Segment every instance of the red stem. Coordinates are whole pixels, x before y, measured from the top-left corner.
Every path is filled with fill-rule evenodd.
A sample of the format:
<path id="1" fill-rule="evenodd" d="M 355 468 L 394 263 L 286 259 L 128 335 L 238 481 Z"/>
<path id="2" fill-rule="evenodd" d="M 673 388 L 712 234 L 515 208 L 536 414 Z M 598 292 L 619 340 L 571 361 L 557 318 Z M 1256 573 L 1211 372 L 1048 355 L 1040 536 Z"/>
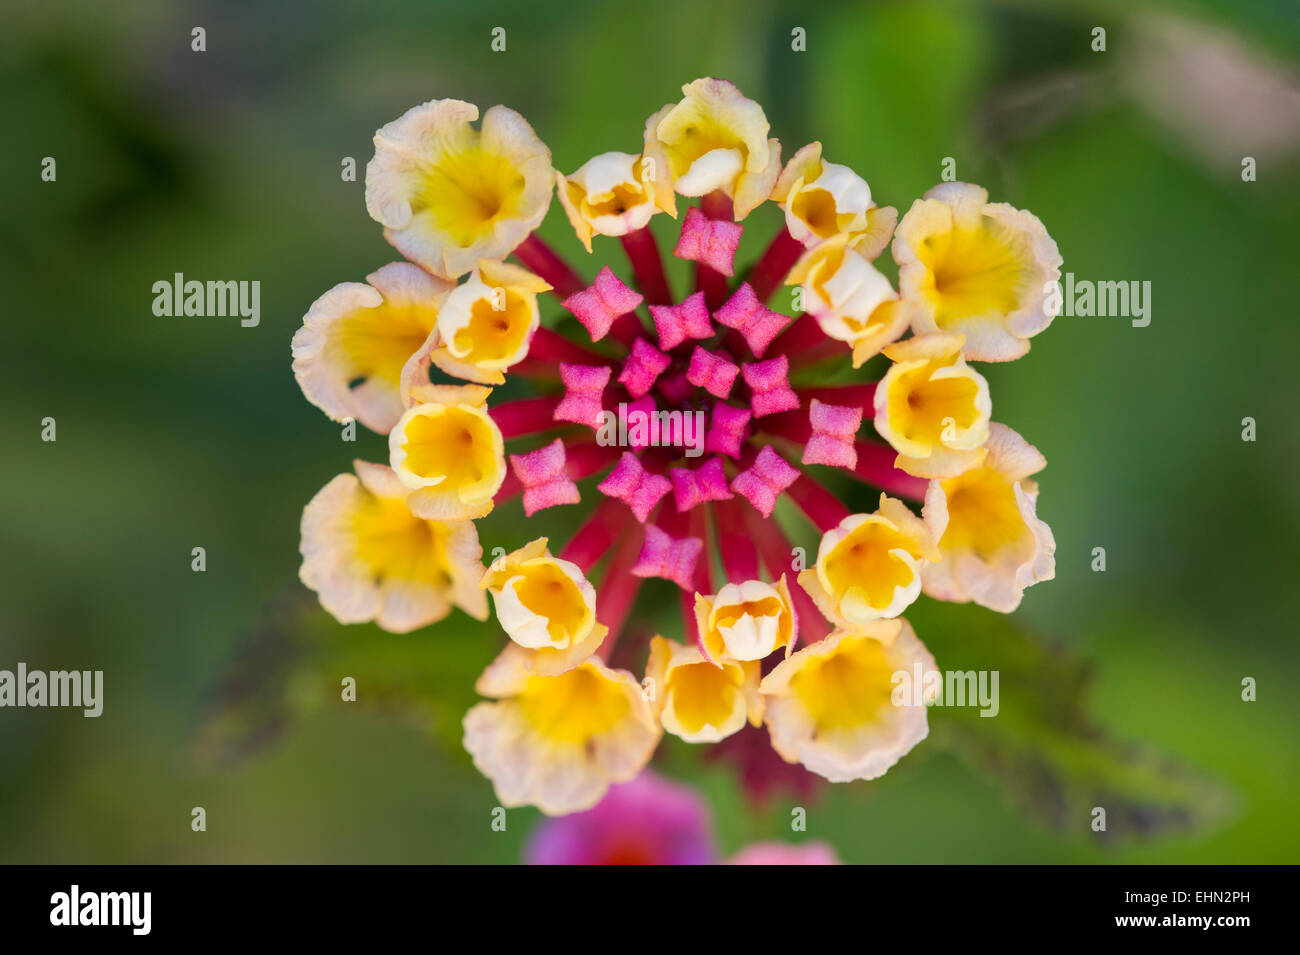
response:
<path id="1" fill-rule="evenodd" d="M 566 473 L 575 482 L 591 476 L 611 465 L 621 456 L 623 449 L 613 445 L 603 445 L 588 439 L 566 446 Z M 624 506 L 623 511 L 630 514 Z"/>
<path id="2" fill-rule="evenodd" d="M 504 440 L 542 432 L 568 423 L 555 421 L 554 412 L 561 399 L 557 396 L 545 396 L 518 399 L 502 403 L 489 408 L 489 414 L 502 433 Z"/>
<path id="3" fill-rule="evenodd" d="M 573 364 L 596 365 L 611 365 L 611 359 L 595 351 L 586 348 L 563 335 L 549 328 L 540 327 L 535 330 L 530 346 L 527 358 L 534 361 L 555 365 L 561 362 Z"/>
<path id="4" fill-rule="evenodd" d="M 824 638 L 830 631 L 831 627 L 807 593 L 798 583 L 796 574 L 791 566 L 792 556 L 790 543 L 775 521 L 762 519 L 756 511 L 746 511 L 745 516 L 747 524 L 769 574 L 775 579 L 785 573 L 798 619 L 800 634 L 806 636 L 805 644 Z"/>
<path id="5" fill-rule="evenodd" d="M 673 301 L 657 242 L 649 226 L 621 236 L 621 241 L 632 267 L 636 284 L 649 304 L 666 305 Z"/>
<path id="6" fill-rule="evenodd" d="M 923 502 L 928 484 L 927 480 L 910 475 L 894 466 L 896 454 L 893 448 L 874 441 L 856 441 L 857 465 L 853 473 L 860 479 L 894 496 Z"/>
<path id="7" fill-rule="evenodd" d="M 809 419 L 809 412 L 803 408 L 771 415 L 757 420 L 757 431 L 784 438 L 800 445 L 805 445 L 812 434 L 812 429 Z"/>
<path id="8" fill-rule="evenodd" d="M 824 533 L 836 527 L 851 511 L 831 492 L 805 472 L 786 489 L 786 493 L 791 497 L 814 525 Z"/>
<path id="9" fill-rule="evenodd" d="M 522 242 L 514 251 L 513 255 L 528 269 L 552 285 L 554 293 L 562 299 L 585 289 L 587 284 L 552 248 L 534 233 Z"/>
<path id="10" fill-rule="evenodd" d="M 766 303 L 778 286 L 782 283 L 804 251 L 803 245 L 791 236 L 788 230 L 784 226 L 752 269 L 746 279 L 754 290 L 760 302 Z"/>
<path id="11" fill-rule="evenodd" d="M 759 562 L 753 539 L 745 532 L 743 509 L 735 500 L 713 502 L 717 519 L 715 523 L 719 551 L 726 576 L 729 582 L 738 583 L 746 580 L 759 579 Z"/>
<path id="12" fill-rule="evenodd" d="M 643 335 L 644 327 L 641 320 L 635 312 L 629 312 L 617 318 L 610 327 L 609 336 L 629 347 L 635 340 Z"/>
<path id="13" fill-rule="evenodd" d="M 688 517 L 665 509 L 658 524 L 668 533 L 675 537 L 680 537 L 687 533 L 705 542 L 695 567 L 692 589 L 679 589 L 679 600 L 683 623 L 683 635 L 687 643 L 699 644 L 699 632 L 694 610 L 696 593 L 705 594 L 713 593 L 710 563 L 711 537 L 705 508 L 696 508 Z"/>
<path id="14" fill-rule="evenodd" d="M 557 556 L 579 565 L 586 573 L 604 555 L 619 538 L 632 516 L 630 511 L 618 500 L 605 497 Z"/>
<path id="15" fill-rule="evenodd" d="M 861 408 L 868 419 L 874 417 L 874 398 L 876 383 L 818 387 L 804 387 L 795 389 L 803 404 L 807 404 L 814 398 L 833 405 Z"/>
<path id="16" fill-rule="evenodd" d="M 782 354 L 792 355 L 822 343 L 827 337 L 813 317 L 804 312 L 795 321 L 779 334 L 769 347 L 770 356 Z"/>
<path id="17" fill-rule="evenodd" d="M 623 536 L 620 544 L 613 556 L 597 591 L 597 619 L 609 628 L 609 633 L 595 653 L 601 660 L 608 660 L 610 653 L 635 602 L 643 580 L 630 573 L 639 556 L 644 538 L 644 531 L 640 524 L 634 524 Z"/>

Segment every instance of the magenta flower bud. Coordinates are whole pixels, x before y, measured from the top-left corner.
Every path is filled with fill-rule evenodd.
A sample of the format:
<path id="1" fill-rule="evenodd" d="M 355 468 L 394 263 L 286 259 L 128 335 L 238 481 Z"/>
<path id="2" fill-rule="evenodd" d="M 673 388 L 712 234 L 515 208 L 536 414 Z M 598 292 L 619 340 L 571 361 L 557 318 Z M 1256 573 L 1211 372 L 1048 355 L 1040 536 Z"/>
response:
<path id="1" fill-rule="evenodd" d="M 664 378 L 659 384 L 659 391 L 670 404 L 679 404 L 684 402 L 694 394 L 695 388 L 684 372 L 678 372 Z"/>
<path id="2" fill-rule="evenodd" d="M 742 374 L 746 383 L 751 388 L 751 409 L 755 417 L 762 417 L 776 413 L 799 408 L 799 399 L 792 389 L 788 379 L 788 358 L 784 355 L 766 361 L 742 364 Z"/>
<path id="3" fill-rule="evenodd" d="M 649 308 L 660 339 L 660 347 L 667 352 L 687 339 L 705 339 L 712 336 L 713 329 L 703 292 L 697 292 L 678 305 L 651 305 Z"/>
<path id="4" fill-rule="evenodd" d="M 643 296 L 620 281 L 609 267 L 605 266 L 600 270 L 591 286 L 564 299 L 562 306 L 571 312 L 585 326 L 593 341 L 599 341 L 605 336 L 616 319 L 636 309 L 643 300 Z"/>
<path id="5" fill-rule="evenodd" d="M 698 262 L 726 276 L 733 276 L 734 257 L 744 228 L 736 222 L 711 218 L 705 215 L 696 207 L 690 207 L 687 212 L 674 255 L 679 258 Z"/>
<path id="6" fill-rule="evenodd" d="M 688 381 L 695 386 L 702 387 L 716 398 L 723 399 L 728 397 L 736 378 L 740 371 L 739 366 L 718 354 L 713 353 L 697 345 L 692 354 L 686 376 Z"/>
<path id="7" fill-rule="evenodd" d="M 845 468 L 852 470 L 858 465 L 854 439 L 861 424 L 863 408 L 834 405 L 812 398 L 810 405 L 809 420 L 813 431 L 806 444 L 801 460 L 802 464 L 821 464 Z"/>
<path id="8" fill-rule="evenodd" d="M 628 403 L 626 407 L 626 417 L 629 422 L 637 420 L 649 420 L 649 416 L 654 414 L 657 409 L 653 397 L 647 395 L 634 401 Z M 628 437 L 628 444 L 638 450 L 650 446 L 650 428 L 636 429 L 629 428 Z"/>
<path id="9" fill-rule="evenodd" d="M 598 489 L 607 496 L 621 500 L 630 508 L 639 522 L 644 523 L 649 514 L 663 497 L 671 491 L 671 482 L 668 478 L 647 471 L 637 457 L 630 452 L 625 452 L 608 476 L 598 485 Z"/>
<path id="10" fill-rule="evenodd" d="M 746 436 L 747 427 L 752 415 L 748 409 L 722 404 L 716 404 L 713 409 L 709 429 L 705 441 L 705 450 L 709 452 L 723 454 L 736 459 L 740 458 L 741 446 Z"/>
<path id="11" fill-rule="evenodd" d="M 579 503 L 580 493 L 566 471 L 566 453 L 562 440 L 557 438 L 549 444 L 526 454 L 509 456 L 513 472 L 523 486 L 523 504 L 526 515 L 531 517 L 536 511 L 559 505 Z"/>
<path id="12" fill-rule="evenodd" d="M 721 458 L 712 458 L 697 470 L 691 470 L 687 468 L 677 468 L 670 470 L 669 475 L 672 481 L 677 510 L 682 513 L 704 502 L 730 499 L 734 496 L 728 488 Z"/>
<path id="13" fill-rule="evenodd" d="M 752 467 L 738 474 L 731 484 L 731 489 L 746 498 L 765 517 L 770 517 L 778 498 L 800 475 L 799 470 L 791 465 L 769 446 L 764 446 L 759 452 Z"/>
<path id="14" fill-rule="evenodd" d="M 671 358 L 651 345 L 643 339 L 637 338 L 632 345 L 630 353 L 619 376 L 618 381 L 623 384 L 634 398 L 640 398 L 646 395 L 654 385 L 656 379 L 671 364 Z"/>
<path id="15" fill-rule="evenodd" d="M 767 347 L 784 328 L 792 321 L 790 317 L 770 310 L 759 301 L 754 291 L 748 283 L 741 283 L 733 295 L 719 309 L 713 316 L 719 323 L 740 332 L 754 356 L 761 358 Z"/>
<path id="16" fill-rule="evenodd" d="M 566 394 L 554 411 L 554 419 L 597 427 L 603 409 L 602 396 L 612 374 L 612 369 L 607 366 L 594 366 L 560 363 L 561 379 L 566 389 Z"/>
<path id="17" fill-rule="evenodd" d="M 645 540 L 637 562 L 631 570 L 632 575 L 639 577 L 659 577 L 672 581 L 684 590 L 693 590 L 696 565 L 703 548 L 703 541 L 697 537 L 675 538 L 654 525 L 646 525 L 645 530 Z"/>

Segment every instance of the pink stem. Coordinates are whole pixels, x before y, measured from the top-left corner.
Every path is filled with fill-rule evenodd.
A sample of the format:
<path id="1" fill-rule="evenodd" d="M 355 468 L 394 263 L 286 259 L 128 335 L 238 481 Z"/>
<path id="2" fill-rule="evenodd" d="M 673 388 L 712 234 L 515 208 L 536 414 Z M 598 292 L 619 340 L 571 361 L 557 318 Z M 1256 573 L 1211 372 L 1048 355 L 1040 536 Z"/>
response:
<path id="1" fill-rule="evenodd" d="M 856 441 L 857 465 L 853 473 L 860 479 L 879 488 L 889 494 L 916 501 L 923 501 L 928 484 L 927 480 L 910 475 L 894 466 L 896 454 L 893 448 L 874 441 Z"/>
<path id="2" fill-rule="evenodd" d="M 592 512 L 584 523 L 564 547 L 558 556 L 579 565 L 586 572 L 603 556 L 610 550 L 632 517 L 630 510 L 615 498 L 605 498 Z"/>
<path id="3" fill-rule="evenodd" d="M 720 555 L 728 581 L 735 583 L 759 578 L 758 555 L 751 537 L 745 532 L 743 510 L 735 500 L 713 502 L 717 518 L 715 524 Z"/>
<path id="4" fill-rule="evenodd" d="M 807 593 L 798 582 L 791 566 L 792 555 L 790 543 L 775 521 L 763 519 L 756 511 L 746 511 L 745 516 L 749 529 L 769 574 L 775 579 L 782 575 L 787 575 L 787 581 L 798 618 L 800 634 L 807 636 L 806 643 L 822 639 L 830 632 L 831 627 Z"/>
<path id="5" fill-rule="evenodd" d="M 629 312 L 617 318 L 610 327 L 609 336 L 629 347 L 635 340 L 643 335 L 644 327 L 641 320 L 635 312 Z"/>
<path id="6" fill-rule="evenodd" d="M 783 227 L 751 271 L 746 279 L 755 292 L 760 302 L 766 303 L 778 286 L 782 283 L 804 251 L 803 245 L 792 237 L 787 229 Z"/>
<path id="7" fill-rule="evenodd" d="M 637 286 L 649 304 L 666 305 L 673 301 L 657 242 L 649 226 L 620 237 L 622 244 L 631 264 Z"/>
<path id="8" fill-rule="evenodd" d="M 728 280 L 726 276 L 705 264 L 696 263 L 696 291 L 704 291 L 706 304 L 711 311 L 716 310 L 726 301 L 728 292 Z M 702 198 L 699 207 L 702 214 L 713 220 L 734 221 L 734 209 L 732 201 L 725 193 L 715 190 Z"/>
<path id="9" fill-rule="evenodd" d="M 640 524 L 632 524 L 630 530 L 622 536 L 621 542 L 613 556 L 597 591 L 597 619 L 609 628 L 609 632 L 595 654 L 602 660 L 608 660 L 611 651 L 633 606 L 643 580 L 633 575 L 631 569 L 637 561 L 644 539 L 644 531 Z"/>
<path id="10" fill-rule="evenodd" d="M 609 365 L 611 360 L 598 352 L 588 349 L 551 329 L 540 327 L 535 330 L 527 357 L 535 361 L 555 365 L 561 362 L 573 364 L 596 365 Z"/>
<path id="11" fill-rule="evenodd" d="M 575 482 L 591 476 L 611 465 L 621 456 L 623 449 L 613 445 L 602 445 L 587 438 L 587 440 L 566 445 L 566 473 Z M 628 513 L 626 507 L 622 510 Z"/>
<path id="12" fill-rule="evenodd" d="M 785 490 L 815 526 L 824 533 L 839 525 L 842 520 L 850 514 L 849 510 L 835 495 L 814 479 L 804 473 Z"/>
<path id="13" fill-rule="evenodd" d="M 523 489 L 522 483 L 512 470 L 508 469 L 504 477 L 502 485 L 493 497 L 494 505 L 501 505 L 513 499 L 522 493 Z"/>
<path id="14" fill-rule="evenodd" d="M 516 248 L 513 254 L 527 268 L 553 286 L 554 293 L 562 299 L 586 289 L 587 285 L 575 271 L 546 243 L 534 233 Z"/>
<path id="15" fill-rule="evenodd" d="M 704 547 L 696 564 L 693 581 L 693 589 L 679 589 L 679 599 L 685 640 L 689 643 L 699 643 L 699 632 L 694 611 L 695 593 L 709 594 L 713 593 L 710 566 L 710 537 L 707 516 L 704 508 L 697 508 L 689 515 L 664 507 L 656 522 L 664 531 L 674 537 L 680 538 L 688 534 L 704 541 Z"/>
<path id="16" fill-rule="evenodd" d="M 709 508 L 696 508 L 690 516 L 690 534 L 706 542 L 696 566 L 695 575 L 695 586 L 697 592 L 708 594 L 713 592 L 711 567 L 710 560 L 712 535 L 709 518 Z"/>
<path id="17" fill-rule="evenodd" d="M 771 354 L 784 354 L 788 356 L 790 369 L 794 369 L 812 364 L 844 353 L 849 347 L 846 343 L 827 337 L 813 317 L 804 313 L 776 339 L 771 347 Z"/>
<path id="18" fill-rule="evenodd" d="M 806 349 L 820 345 L 828 338 L 813 317 L 804 312 L 776 338 L 769 347 L 769 356 L 785 354 L 794 358 Z"/>
<path id="19" fill-rule="evenodd" d="M 559 396 L 546 396 L 518 399 L 502 403 L 489 408 L 489 415 L 501 430 L 504 440 L 542 432 L 568 423 L 554 420 L 554 412 L 561 400 Z"/>

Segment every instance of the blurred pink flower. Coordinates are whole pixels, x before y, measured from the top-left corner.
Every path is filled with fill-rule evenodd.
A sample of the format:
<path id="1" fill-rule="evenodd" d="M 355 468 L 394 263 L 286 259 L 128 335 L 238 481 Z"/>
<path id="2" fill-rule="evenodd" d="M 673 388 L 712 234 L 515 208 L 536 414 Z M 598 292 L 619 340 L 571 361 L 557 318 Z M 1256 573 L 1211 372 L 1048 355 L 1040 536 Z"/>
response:
<path id="1" fill-rule="evenodd" d="M 775 842 L 759 842 L 744 848 L 727 862 L 732 865 L 837 865 L 841 864 L 834 850 L 830 845 L 820 842 L 809 842 L 798 845 Z"/>
<path id="2" fill-rule="evenodd" d="M 711 864 L 717 862 L 707 804 L 692 790 L 647 771 L 629 783 L 611 786 L 606 796 L 592 809 L 562 817 L 547 819 L 532 832 L 525 849 L 525 862 L 535 865 L 688 865 Z"/>

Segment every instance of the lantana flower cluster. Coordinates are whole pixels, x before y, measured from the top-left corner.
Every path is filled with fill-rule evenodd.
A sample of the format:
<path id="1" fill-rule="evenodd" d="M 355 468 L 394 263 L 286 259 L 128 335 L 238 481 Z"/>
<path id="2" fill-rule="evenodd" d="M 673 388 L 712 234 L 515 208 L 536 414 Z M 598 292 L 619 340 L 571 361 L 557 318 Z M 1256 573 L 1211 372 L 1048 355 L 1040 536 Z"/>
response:
<path id="1" fill-rule="evenodd" d="M 989 388 L 978 363 L 1019 359 L 1052 319 L 1044 290 L 1059 277 L 1060 254 L 1039 220 L 964 182 L 936 185 L 904 213 L 877 205 L 866 179 L 807 144 L 784 163 L 762 107 L 725 80 L 701 78 L 648 118 L 639 152 L 603 152 L 564 175 L 525 118 L 503 105 L 485 111 L 456 99 L 425 102 L 379 130 L 366 175 L 366 207 L 404 259 L 331 289 L 313 303 L 293 341 L 293 369 L 306 397 L 335 421 L 354 420 L 388 437 L 390 458 L 333 478 L 304 509 L 301 577 L 335 618 L 403 633 L 440 621 L 456 607 L 505 631 L 505 646 L 476 683 L 485 700 L 464 716 L 464 745 L 505 806 L 534 805 L 555 816 L 587 809 L 646 767 L 665 731 L 690 743 L 714 744 L 750 725 L 765 726 L 777 755 L 835 782 L 879 777 L 928 734 L 925 702 L 894 699 L 894 673 L 935 670 L 935 661 L 902 615 L 920 594 L 1012 612 L 1028 586 L 1054 576 L 1054 537 L 1035 511 L 1042 454 L 993 416 Z M 485 567 L 476 521 L 520 498 L 525 516 L 554 507 L 585 515 L 564 543 L 520 533 L 512 548 Z M 652 637 L 641 672 L 610 664 L 633 651 L 618 644 L 645 579 L 669 580 L 680 595 L 681 632 Z M 618 240 L 629 266 L 584 277 L 535 234 L 555 193 L 582 247 Z M 748 269 L 735 261 L 747 217 L 766 201 L 781 208 L 785 225 Z M 660 215 L 681 223 L 672 255 L 691 264 L 693 288 L 675 295 L 651 224 Z M 872 513 L 851 513 L 820 477 L 834 468 L 883 492 Z M 805 561 L 773 516 L 780 498 L 789 498 L 822 536 Z M 601 439 L 602 424 L 615 409 L 663 424 L 669 440 L 632 427 L 623 447 Z M 881 353 L 889 365 L 882 378 L 830 385 L 817 371 L 838 360 L 857 369 Z M 671 438 L 673 413 L 703 415 L 701 454 Z M 551 295 L 586 334 L 566 337 L 540 320 Z M 530 383 L 530 397 L 495 399 L 507 377 Z M 802 310 L 788 315 L 772 305 L 783 282 Z M 898 288 L 873 263 L 889 248 L 898 267 Z M 597 505 L 583 509 L 578 483 L 591 477 Z"/>

